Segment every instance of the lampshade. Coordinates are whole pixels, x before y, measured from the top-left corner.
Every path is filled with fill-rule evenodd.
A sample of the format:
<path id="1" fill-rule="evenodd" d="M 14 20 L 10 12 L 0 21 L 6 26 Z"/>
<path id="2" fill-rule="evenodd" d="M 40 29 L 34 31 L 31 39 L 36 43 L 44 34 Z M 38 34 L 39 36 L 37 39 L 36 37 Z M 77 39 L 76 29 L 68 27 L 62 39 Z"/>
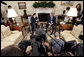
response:
<path id="1" fill-rule="evenodd" d="M 14 9 L 8 9 L 8 12 L 7 17 L 9 18 L 14 17 L 18 16 L 17 15 Z"/>
<path id="2" fill-rule="evenodd" d="M 67 16 L 73 17 L 77 17 L 77 9 L 75 8 L 70 8 L 70 9 L 67 14 Z"/>

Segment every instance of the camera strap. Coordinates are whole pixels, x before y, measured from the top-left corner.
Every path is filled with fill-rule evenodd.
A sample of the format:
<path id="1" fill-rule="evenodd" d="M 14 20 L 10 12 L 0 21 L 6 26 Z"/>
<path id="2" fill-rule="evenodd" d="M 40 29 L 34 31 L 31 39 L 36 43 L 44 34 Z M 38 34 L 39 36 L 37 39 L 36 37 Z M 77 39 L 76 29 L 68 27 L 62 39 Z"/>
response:
<path id="1" fill-rule="evenodd" d="M 53 37 L 48 34 L 49 37 L 55 41 L 62 49 L 62 46 L 58 43 L 59 41 L 58 42 L 54 39 L 53 38 Z"/>

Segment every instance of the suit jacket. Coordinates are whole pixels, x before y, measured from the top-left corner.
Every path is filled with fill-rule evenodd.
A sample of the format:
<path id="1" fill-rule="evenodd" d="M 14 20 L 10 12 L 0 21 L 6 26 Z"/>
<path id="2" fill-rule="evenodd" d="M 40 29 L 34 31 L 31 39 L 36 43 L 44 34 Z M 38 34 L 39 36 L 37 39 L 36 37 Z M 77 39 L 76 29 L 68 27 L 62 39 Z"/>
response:
<path id="1" fill-rule="evenodd" d="M 54 15 L 52 18 L 52 23 L 55 24 L 56 24 L 56 17 Z M 51 23 L 51 17 L 48 18 L 48 23 Z"/>
<path id="2" fill-rule="evenodd" d="M 35 23 L 37 19 L 37 17 L 34 18 L 32 15 L 31 20 L 31 24 L 35 24 Z"/>

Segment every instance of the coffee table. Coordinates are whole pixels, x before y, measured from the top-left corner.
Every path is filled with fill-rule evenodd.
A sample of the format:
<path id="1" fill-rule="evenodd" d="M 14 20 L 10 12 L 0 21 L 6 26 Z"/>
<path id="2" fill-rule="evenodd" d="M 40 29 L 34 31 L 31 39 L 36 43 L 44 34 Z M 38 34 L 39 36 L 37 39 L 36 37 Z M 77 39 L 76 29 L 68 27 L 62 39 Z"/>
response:
<path id="1" fill-rule="evenodd" d="M 72 30 L 74 25 L 70 24 L 62 24 L 58 25 L 60 26 L 62 30 Z"/>

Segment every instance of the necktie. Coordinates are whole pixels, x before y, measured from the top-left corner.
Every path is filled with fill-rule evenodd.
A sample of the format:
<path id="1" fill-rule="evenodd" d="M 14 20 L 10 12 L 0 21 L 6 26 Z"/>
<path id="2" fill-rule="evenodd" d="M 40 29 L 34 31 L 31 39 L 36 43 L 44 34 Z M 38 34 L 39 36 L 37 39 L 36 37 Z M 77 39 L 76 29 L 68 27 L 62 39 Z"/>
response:
<path id="1" fill-rule="evenodd" d="M 51 18 L 51 24 L 52 22 L 52 16 Z"/>

